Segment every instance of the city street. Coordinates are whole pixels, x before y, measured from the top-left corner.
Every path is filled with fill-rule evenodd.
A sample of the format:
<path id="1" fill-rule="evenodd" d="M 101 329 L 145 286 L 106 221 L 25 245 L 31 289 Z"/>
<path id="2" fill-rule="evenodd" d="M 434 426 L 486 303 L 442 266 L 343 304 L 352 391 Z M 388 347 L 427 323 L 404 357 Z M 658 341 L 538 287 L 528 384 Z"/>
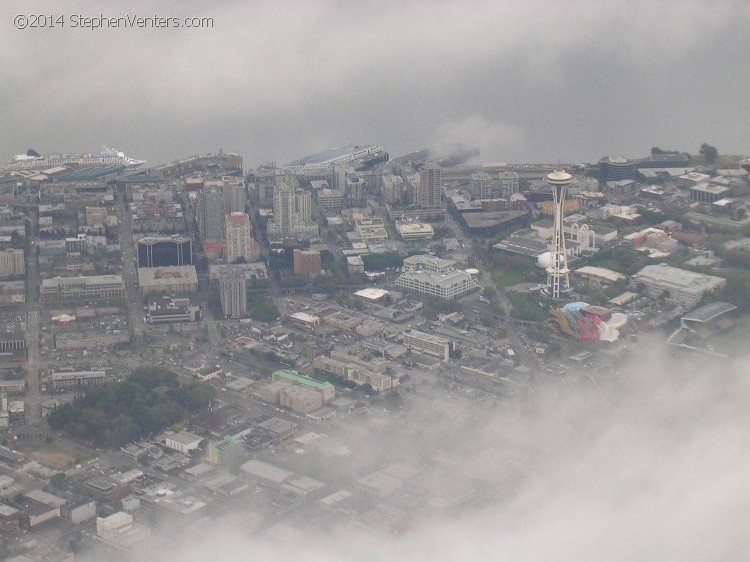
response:
<path id="1" fill-rule="evenodd" d="M 26 375 L 27 388 L 26 393 L 25 416 L 27 423 L 35 424 L 41 421 L 41 395 L 39 374 L 40 368 L 40 344 L 41 324 L 40 301 L 40 280 L 37 253 L 38 238 L 36 236 L 38 229 L 38 210 L 30 210 L 29 215 L 31 235 L 29 245 L 29 251 L 26 256 L 27 302 L 26 333 L 27 356 Z"/>

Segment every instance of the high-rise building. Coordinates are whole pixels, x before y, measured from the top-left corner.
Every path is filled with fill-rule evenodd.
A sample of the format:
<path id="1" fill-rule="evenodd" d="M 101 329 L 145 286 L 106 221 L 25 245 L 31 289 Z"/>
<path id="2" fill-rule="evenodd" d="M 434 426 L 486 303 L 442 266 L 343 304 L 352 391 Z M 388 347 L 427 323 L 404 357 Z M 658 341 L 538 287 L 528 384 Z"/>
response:
<path id="1" fill-rule="evenodd" d="M 225 217 L 226 213 L 223 189 L 217 186 L 206 186 L 199 194 L 197 208 L 196 212 L 199 232 L 203 241 L 210 240 L 224 240 Z"/>
<path id="2" fill-rule="evenodd" d="M 171 236 L 152 236 L 140 238 L 137 242 L 137 256 L 139 268 L 148 267 L 183 266 L 193 265 L 192 252 L 192 243 L 190 238 L 186 236 L 176 235 Z"/>
<path id="3" fill-rule="evenodd" d="M 471 190 L 472 196 L 476 199 L 489 199 L 492 195 L 492 180 L 489 174 L 485 172 L 479 172 L 471 175 Z"/>
<path id="4" fill-rule="evenodd" d="M 346 180 L 345 197 L 346 205 L 349 207 L 358 207 L 362 202 L 364 191 L 365 183 L 362 178 L 354 176 L 356 177 L 348 177 Z"/>
<path id="5" fill-rule="evenodd" d="M 383 200 L 384 204 L 397 204 L 403 202 L 404 184 L 402 177 L 391 174 L 381 176 L 380 184 L 382 192 Z"/>
<path id="6" fill-rule="evenodd" d="M 228 176 L 223 178 L 222 177 L 225 200 L 225 209 L 227 213 L 241 212 L 245 212 L 246 194 L 245 183 L 242 178 Z"/>
<path id="7" fill-rule="evenodd" d="M 252 235 L 252 228 L 249 217 L 245 212 L 231 212 L 226 215 L 226 226 L 225 224 L 227 263 L 232 263 L 242 256 L 247 262 L 251 261 L 252 245 L 254 242 Z"/>
<path id="8" fill-rule="evenodd" d="M 247 312 L 247 302 L 246 279 L 244 273 L 236 271 L 229 271 L 219 279 L 220 296 L 220 300 L 224 316 L 230 318 L 242 318 Z"/>
<path id="9" fill-rule="evenodd" d="M 441 170 L 439 166 L 433 163 L 426 166 L 420 173 L 420 182 L 418 192 L 417 204 L 420 208 L 427 209 L 436 209 L 441 207 L 442 186 L 441 177 Z"/>
<path id="10" fill-rule="evenodd" d="M 293 253 L 293 268 L 294 275 L 297 275 L 309 277 L 314 277 L 320 274 L 321 270 L 321 256 L 319 251 L 313 250 L 303 250 L 295 249 Z"/>
<path id="11" fill-rule="evenodd" d="M 268 227 L 269 236 L 273 238 L 296 237 L 310 238 L 319 236 L 317 226 L 311 221 L 311 209 L 312 205 L 310 192 L 300 189 L 294 189 L 286 183 L 281 183 L 275 188 L 273 209 L 274 213 L 274 221 Z"/>
<path id="12" fill-rule="evenodd" d="M 300 226 L 309 225 L 311 221 L 312 211 L 312 200 L 310 192 L 302 189 L 297 189 L 294 196 L 295 206 L 295 221 L 294 219 L 295 226 Z"/>
<path id="13" fill-rule="evenodd" d="M 518 173 L 511 171 L 503 171 L 498 176 L 500 187 L 500 192 L 501 196 L 509 200 L 511 196 L 520 191 L 520 177 Z"/>
<path id="14" fill-rule="evenodd" d="M 296 207 L 295 209 L 294 191 L 287 183 L 281 183 L 275 187 L 273 201 L 273 211 L 274 217 L 273 224 L 268 228 L 272 228 L 277 235 L 284 236 L 289 236 L 293 230 L 295 219 Z"/>

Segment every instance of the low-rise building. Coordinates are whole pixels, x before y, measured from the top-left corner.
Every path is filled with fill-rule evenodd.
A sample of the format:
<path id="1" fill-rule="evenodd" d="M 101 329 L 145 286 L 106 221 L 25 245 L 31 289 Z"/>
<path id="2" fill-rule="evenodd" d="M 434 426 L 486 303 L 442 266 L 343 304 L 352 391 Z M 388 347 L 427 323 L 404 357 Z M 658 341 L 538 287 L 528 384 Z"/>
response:
<path id="1" fill-rule="evenodd" d="M 165 443 L 167 447 L 178 451 L 188 455 L 192 450 L 198 449 L 203 438 L 197 435 L 183 431 L 182 430 L 181 432 L 166 436 Z"/>
<path id="2" fill-rule="evenodd" d="M 191 265 L 189 266 L 176 266 L 144 268 L 138 268 L 138 274 L 139 284 L 142 295 L 157 293 L 176 293 L 176 294 L 197 292 L 198 288 L 198 282 L 197 273 L 195 267 Z"/>
<path id="3" fill-rule="evenodd" d="M 322 407 L 323 405 L 323 394 L 319 391 L 304 387 L 294 385 L 290 385 L 280 391 L 280 398 L 279 402 L 281 406 L 287 407 L 298 413 L 307 414 Z"/>
<path id="4" fill-rule="evenodd" d="M 0 278 L 17 277 L 23 276 L 25 272 L 25 266 L 24 251 L 20 249 L 9 248 L 4 250 L 0 251 Z"/>
<path id="5" fill-rule="evenodd" d="M 41 303 L 46 305 L 53 304 L 68 303 L 72 301 L 99 300 L 107 300 L 122 301 L 125 297 L 125 288 L 121 275 L 100 275 L 96 276 L 64 277 L 56 277 L 52 279 L 43 279 L 40 288 L 40 297 Z"/>
<path id="6" fill-rule="evenodd" d="M 42 490 L 35 490 L 27 492 L 23 495 L 22 506 L 21 526 L 27 528 L 31 528 L 50 520 L 60 516 L 62 506 L 66 505 L 66 500 Z"/>
<path id="7" fill-rule="evenodd" d="M 97 536 L 104 541 L 120 547 L 128 547 L 147 538 L 151 533 L 149 528 L 134 522 L 133 518 L 130 514 L 123 512 L 117 512 L 105 518 L 98 517 L 96 522 Z"/>
<path id="8" fill-rule="evenodd" d="M 649 265 L 645 267 L 631 277 L 631 286 L 635 288 L 643 288 L 648 295 L 654 298 L 664 297 L 666 301 L 681 305 L 687 308 L 692 308 L 702 299 L 705 294 L 717 291 L 726 285 L 726 279 L 682 269 L 662 263 L 657 265 Z"/>
<path id="9" fill-rule="evenodd" d="M 218 441 L 210 442 L 207 447 L 206 452 L 206 461 L 212 465 L 224 465 L 229 464 L 240 459 L 244 453 L 244 449 L 242 441 L 232 436 L 227 436 L 223 439 Z"/>
<path id="10" fill-rule="evenodd" d="M 478 284 L 476 278 L 465 271 L 454 270 L 448 273 L 438 274 L 426 271 L 418 271 L 404 272 L 396 281 L 396 286 L 401 289 L 445 300 L 452 300 L 478 289 Z"/>
<path id="11" fill-rule="evenodd" d="M 201 320 L 200 306 L 192 303 L 188 297 L 162 296 L 149 299 L 147 314 L 146 318 L 148 323 L 156 325 L 159 324 L 185 322 L 193 322 Z"/>
<path id="12" fill-rule="evenodd" d="M 322 402 L 326 403 L 335 397 L 335 389 L 331 383 L 316 380 L 306 375 L 300 373 L 294 370 L 285 369 L 272 372 L 272 381 L 284 381 L 313 390 L 321 394 Z"/>
<path id="13" fill-rule="evenodd" d="M 425 223 L 407 222 L 396 221 L 395 226 L 400 236 L 404 241 L 425 240 L 431 240 L 434 235 L 434 230 L 431 225 Z"/>
<path id="14" fill-rule="evenodd" d="M 101 370 L 90 370 L 86 371 L 55 372 L 50 375 L 55 389 L 78 388 L 89 386 L 101 385 L 115 380 L 116 378 L 111 371 Z"/>
<path id="15" fill-rule="evenodd" d="M 317 316 L 302 312 L 297 312 L 289 316 L 290 321 L 295 325 L 299 326 L 305 329 L 312 331 L 320 324 L 320 318 Z"/>
<path id="16" fill-rule="evenodd" d="M 454 350 L 454 342 L 446 338 L 412 329 L 410 329 L 403 332 L 401 336 L 403 345 L 410 349 L 439 357 L 444 361 L 448 361 Z"/>
<path id="17" fill-rule="evenodd" d="M 96 502 L 87 498 L 84 498 L 67 504 L 61 507 L 61 517 L 75 524 L 79 524 L 94 518 L 96 515 Z"/>
<path id="18" fill-rule="evenodd" d="M 348 256 L 346 257 L 348 273 L 351 274 L 363 274 L 365 271 L 364 263 L 362 257 L 359 255 L 352 256 Z"/>
<path id="19" fill-rule="evenodd" d="M 363 218 L 355 221 L 355 227 L 361 241 L 366 243 L 387 241 L 389 238 L 383 220 L 378 218 Z"/>

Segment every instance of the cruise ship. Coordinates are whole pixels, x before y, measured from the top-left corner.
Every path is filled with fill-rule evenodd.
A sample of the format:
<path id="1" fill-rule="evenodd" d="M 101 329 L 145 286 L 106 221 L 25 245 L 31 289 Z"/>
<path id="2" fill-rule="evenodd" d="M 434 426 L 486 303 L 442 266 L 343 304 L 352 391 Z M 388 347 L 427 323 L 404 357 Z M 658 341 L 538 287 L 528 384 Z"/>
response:
<path id="1" fill-rule="evenodd" d="M 36 170 L 42 170 L 56 167 L 73 165 L 80 166 L 113 165 L 118 165 L 133 168 L 144 164 L 146 160 L 139 160 L 129 157 L 122 152 L 108 147 L 103 147 L 102 151 L 83 154 L 56 154 L 42 155 L 33 149 L 29 149 L 26 154 L 16 155 L 11 161 L 0 164 L 0 169 L 7 171 Z"/>

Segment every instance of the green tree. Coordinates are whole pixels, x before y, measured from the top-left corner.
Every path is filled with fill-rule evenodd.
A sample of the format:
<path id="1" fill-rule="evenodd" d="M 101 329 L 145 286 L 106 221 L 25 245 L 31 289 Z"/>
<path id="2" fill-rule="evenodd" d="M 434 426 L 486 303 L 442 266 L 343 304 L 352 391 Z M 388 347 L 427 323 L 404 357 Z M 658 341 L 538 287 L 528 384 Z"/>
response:
<path id="1" fill-rule="evenodd" d="M 706 143 L 703 143 L 700 148 L 700 152 L 704 157 L 706 164 L 710 165 L 715 164 L 717 160 L 719 155 L 717 148 Z"/>

